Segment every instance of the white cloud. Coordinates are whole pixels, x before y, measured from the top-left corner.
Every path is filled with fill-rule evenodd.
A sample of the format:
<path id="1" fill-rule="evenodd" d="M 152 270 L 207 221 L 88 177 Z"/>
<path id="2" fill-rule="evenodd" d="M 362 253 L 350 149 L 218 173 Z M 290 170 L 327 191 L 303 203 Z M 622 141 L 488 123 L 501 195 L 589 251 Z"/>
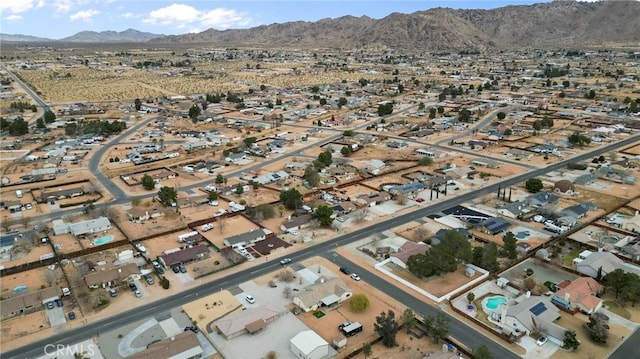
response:
<path id="1" fill-rule="evenodd" d="M 18 21 L 23 19 L 23 17 L 19 15 L 13 14 L 6 17 L 5 16 L 5 20 L 10 22 L 14 21 Z"/>
<path id="2" fill-rule="evenodd" d="M 100 12 L 96 10 L 91 9 L 89 10 L 85 10 L 79 11 L 71 15 L 69 18 L 71 21 L 80 20 L 86 21 L 89 22 L 91 21 L 93 17 L 100 13 Z"/>
<path id="3" fill-rule="evenodd" d="M 131 18 L 135 18 L 140 16 L 138 15 L 136 15 L 130 12 L 126 12 L 128 13 L 125 13 L 118 16 L 122 18 L 127 18 L 127 19 Z"/>
<path id="4" fill-rule="evenodd" d="M 6 0 L 4 1 L 0 1 L 0 13 L 5 13 L 7 12 L 12 14 L 16 14 L 28 11 L 34 7 L 33 0 L 12 0 L 10 1 Z"/>
<path id="5" fill-rule="evenodd" d="M 251 23 L 251 18 L 242 13 L 232 9 L 218 8 L 207 10 L 200 10 L 188 5 L 175 3 L 168 6 L 151 11 L 147 17 L 142 22 L 149 24 L 173 25 L 179 28 L 184 28 L 191 25 L 193 29 L 198 29 L 201 27 L 211 27 L 221 29 L 226 29 L 235 26 L 246 26 Z"/>

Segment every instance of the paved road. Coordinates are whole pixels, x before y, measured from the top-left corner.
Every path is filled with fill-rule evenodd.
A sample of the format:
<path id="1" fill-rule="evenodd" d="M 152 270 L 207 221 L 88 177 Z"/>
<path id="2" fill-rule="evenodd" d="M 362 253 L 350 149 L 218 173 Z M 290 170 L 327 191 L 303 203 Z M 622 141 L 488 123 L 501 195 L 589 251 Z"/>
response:
<path id="1" fill-rule="evenodd" d="M 518 358 L 518 355 L 512 352 L 498 343 L 486 337 L 460 320 L 437 308 L 424 302 L 420 299 L 389 283 L 376 275 L 370 273 L 368 269 L 361 267 L 345 258 L 332 252 L 323 254 L 322 256 L 333 262 L 339 267 L 344 266 L 356 273 L 365 281 L 391 297 L 397 300 L 414 311 L 417 315 L 421 316 L 429 314 L 434 316 L 440 313 L 444 313 L 449 317 L 450 321 L 449 327 L 450 331 L 450 335 L 458 341 L 464 343 L 471 351 L 482 345 L 486 346 L 495 358 Z M 395 313 L 399 317 L 401 313 Z M 376 315 L 379 313 L 371 313 Z"/>
<path id="2" fill-rule="evenodd" d="M 103 331 L 113 329 L 134 321 L 158 314 L 159 308 L 173 308 L 191 301 L 198 296 L 207 295 L 224 288 L 228 288 L 275 270 L 280 266 L 276 260 L 252 267 L 200 286 L 192 288 L 182 292 L 135 309 L 120 313 L 104 320 L 88 324 L 84 327 L 61 332 L 51 337 L 3 354 L 2 358 L 31 358 L 42 354 L 42 349 L 44 345 L 52 343 L 61 344 L 72 344 Z M 592 152 L 583 154 L 575 158 L 562 161 L 544 168 L 511 177 L 477 190 L 455 197 L 444 197 L 440 202 L 415 211 L 382 221 L 375 225 L 352 232 L 318 244 L 289 256 L 295 261 L 300 261 L 318 255 L 324 255 L 337 246 L 341 246 L 367 237 L 430 214 L 437 213 L 445 209 L 484 194 L 495 192 L 499 186 L 505 187 L 519 183 L 528 178 L 537 176 L 563 167 L 571 162 L 583 160 L 630 144 L 640 139 L 640 134 L 613 144 L 599 148 Z M 456 324 L 456 334 L 460 329 L 461 337 L 454 337 L 465 345 L 472 348 L 482 344 L 492 348 L 496 345 L 493 341 L 471 328 L 460 327 Z M 632 350 L 624 346 L 621 350 Z M 413 308 L 416 303 L 410 302 Z M 417 309 L 423 308 L 417 305 Z"/>
<path id="3" fill-rule="evenodd" d="M 46 104 L 34 91 L 21 81 L 19 77 L 17 76 L 12 72 L 5 66 L 3 66 L 3 68 L 12 78 L 16 83 L 20 85 L 23 89 L 45 112 L 50 109 L 49 105 Z"/>

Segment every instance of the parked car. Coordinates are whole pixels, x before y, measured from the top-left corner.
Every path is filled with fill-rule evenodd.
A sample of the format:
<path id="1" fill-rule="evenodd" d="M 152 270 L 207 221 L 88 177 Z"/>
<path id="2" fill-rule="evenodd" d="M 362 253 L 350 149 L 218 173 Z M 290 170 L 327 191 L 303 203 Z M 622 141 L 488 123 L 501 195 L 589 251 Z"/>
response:
<path id="1" fill-rule="evenodd" d="M 336 219 L 337 221 L 342 223 L 346 221 L 346 218 L 344 217 L 337 217 Z"/>
<path id="2" fill-rule="evenodd" d="M 154 280 L 153 279 L 149 274 L 145 274 L 144 276 L 143 274 L 143 277 L 145 280 L 149 285 L 153 285 L 154 284 Z"/>
<path id="3" fill-rule="evenodd" d="M 63 304 L 62 300 L 58 298 L 58 299 L 55 300 L 55 305 L 56 303 L 57 307 L 62 307 L 63 305 Z"/>
<path id="4" fill-rule="evenodd" d="M 352 273 L 354 274 L 351 274 L 351 278 L 357 281 L 360 281 L 361 279 L 356 273 Z"/>
<path id="5" fill-rule="evenodd" d="M 419 197 L 415 199 L 416 202 L 421 203 L 425 201 L 423 198 Z"/>
<path id="6" fill-rule="evenodd" d="M 250 295 L 246 295 L 245 298 L 248 303 L 253 304 L 255 303 L 255 299 L 254 297 Z"/>
<path id="7" fill-rule="evenodd" d="M 349 269 L 346 267 L 340 267 L 340 271 L 345 274 L 348 275 L 351 273 Z"/>
<path id="8" fill-rule="evenodd" d="M 185 266 L 184 265 L 180 265 L 179 267 L 179 271 L 182 273 L 186 273 L 187 271 Z"/>
<path id="9" fill-rule="evenodd" d="M 173 272 L 175 273 L 179 273 L 180 271 L 180 270 L 179 266 L 176 266 L 172 267 Z"/>
<path id="10" fill-rule="evenodd" d="M 537 339 L 536 343 L 538 346 L 543 346 L 548 340 L 549 339 L 545 336 L 543 336 Z"/>
<path id="11" fill-rule="evenodd" d="M 138 290 L 137 290 L 133 293 L 135 293 L 136 298 L 138 298 L 142 297 L 142 293 Z"/>
<path id="12" fill-rule="evenodd" d="M 290 263 L 291 261 L 291 259 L 289 258 L 284 258 L 280 260 L 280 264 L 282 265 L 286 265 Z"/>
<path id="13" fill-rule="evenodd" d="M 47 305 L 46 303 L 48 309 L 53 309 L 54 307 L 54 302 L 50 301 L 51 302 L 47 302 Z"/>
<path id="14" fill-rule="evenodd" d="M 352 322 L 348 321 L 345 322 L 341 324 L 340 324 L 338 328 L 341 330 L 343 328 L 348 326 L 352 324 Z"/>
<path id="15" fill-rule="evenodd" d="M 199 331 L 198 327 L 196 326 L 188 326 L 184 328 L 184 330 L 185 332 L 190 330 L 195 333 L 198 333 Z"/>
<path id="16" fill-rule="evenodd" d="M 157 267 L 156 266 L 155 271 L 158 275 L 160 275 L 164 274 L 164 271 L 162 267 Z"/>
<path id="17" fill-rule="evenodd" d="M 72 311 L 71 310 L 68 314 L 68 318 L 71 320 L 74 320 L 76 317 L 74 312 Z"/>
<path id="18" fill-rule="evenodd" d="M 115 288 L 108 288 L 108 291 L 111 297 L 117 297 L 118 292 L 117 291 Z"/>
<path id="19" fill-rule="evenodd" d="M 138 289 L 135 283 L 129 283 L 129 288 L 133 291 L 135 292 Z"/>

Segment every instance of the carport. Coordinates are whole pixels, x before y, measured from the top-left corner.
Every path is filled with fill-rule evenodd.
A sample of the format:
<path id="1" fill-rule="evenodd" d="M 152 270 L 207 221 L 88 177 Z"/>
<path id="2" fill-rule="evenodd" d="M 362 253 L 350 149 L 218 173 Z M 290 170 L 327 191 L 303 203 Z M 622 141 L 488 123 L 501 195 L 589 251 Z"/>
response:
<path id="1" fill-rule="evenodd" d="M 340 296 L 339 298 L 336 294 L 331 294 L 321 299 L 321 303 L 323 307 L 331 308 L 337 306 L 340 300 Z"/>
<path id="2" fill-rule="evenodd" d="M 263 319 L 259 319 L 246 325 L 245 328 L 248 332 L 249 334 L 253 334 L 263 329 L 267 326 L 267 324 Z"/>

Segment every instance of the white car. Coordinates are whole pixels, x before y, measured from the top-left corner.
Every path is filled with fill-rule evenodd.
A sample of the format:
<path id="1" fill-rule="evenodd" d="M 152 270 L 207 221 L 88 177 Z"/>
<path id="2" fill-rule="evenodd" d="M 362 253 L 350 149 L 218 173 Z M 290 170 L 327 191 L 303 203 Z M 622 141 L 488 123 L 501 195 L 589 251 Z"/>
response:
<path id="1" fill-rule="evenodd" d="M 545 336 L 543 336 L 539 338 L 536 342 L 537 345 L 539 346 L 543 346 L 548 340 L 549 339 Z"/>
<path id="2" fill-rule="evenodd" d="M 254 297 L 250 295 L 246 295 L 245 298 L 248 303 L 253 304 L 255 303 L 255 299 Z"/>
<path id="3" fill-rule="evenodd" d="M 351 278 L 357 281 L 360 281 L 361 279 L 356 273 L 352 273 L 351 276 Z"/>

